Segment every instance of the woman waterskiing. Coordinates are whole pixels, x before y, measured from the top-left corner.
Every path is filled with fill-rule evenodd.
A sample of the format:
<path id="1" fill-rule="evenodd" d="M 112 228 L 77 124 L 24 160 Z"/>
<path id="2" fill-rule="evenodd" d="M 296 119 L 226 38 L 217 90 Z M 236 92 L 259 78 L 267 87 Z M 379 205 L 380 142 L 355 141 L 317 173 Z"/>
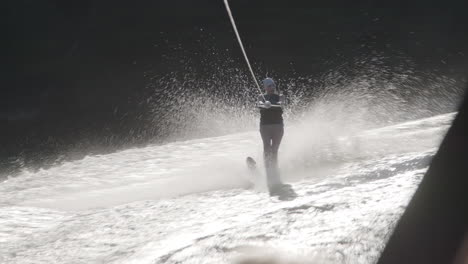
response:
<path id="1" fill-rule="evenodd" d="M 263 86 L 266 92 L 258 97 L 257 106 L 260 110 L 260 132 L 263 143 L 264 152 L 263 153 L 269 191 L 271 195 L 282 195 L 284 187 L 289 186 L 282 183 L 279 173 L 278 162 L 278 151 L 284 132 L 283 115 L 284 96 L 277 93 L 275 82 L 270 78 L 263 79 Z"/>

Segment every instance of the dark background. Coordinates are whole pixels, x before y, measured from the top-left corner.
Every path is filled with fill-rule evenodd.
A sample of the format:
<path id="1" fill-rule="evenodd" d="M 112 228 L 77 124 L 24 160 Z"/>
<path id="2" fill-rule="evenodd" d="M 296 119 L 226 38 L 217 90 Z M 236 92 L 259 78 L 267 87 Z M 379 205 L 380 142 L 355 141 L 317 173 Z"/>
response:
<path id="1" fill-rule="evenodd" d="M 254 85 L 249 76 L 222 0 L 124 1 L 33 1 L 19 0 L 7 2 L 5 10 L 6 28 L 3 36 L 5 59 L 2 66 L 2 93 L 0 106 L 1 144 L 0 161 L 2 174 L 9 174 L 23 166 L 37 168 L 50 165 L 58 160 L 79 158 L 88 153 L 106 152 L 130 146 L 163 141 L 166 137 L 154 122 L 149 124 L 157 129 L 148 129 L 149 100 L 166 100 L 162 95 L 154 94 L 156 80 L 174 72 L 193 71 L 201 78 L 208 78 L 220 69 L 214 61 L 227 58 L 230 66 L 239 68 L 241 77 L 254 89 Z M 418 71 L 429 71 L 463 80 L 468 70 L 468 39 L 465 1 L 335 1 L 282 1 L 232 0 L 230 4 L 243 40 L 256 72 L 262 76 L 272 72 L 276 76 L 317 76 L 340 65 L 351 65 L 358 56 L 386 55 L 385 67 L 400 66 L 402 58 L 410 60 Z"/>

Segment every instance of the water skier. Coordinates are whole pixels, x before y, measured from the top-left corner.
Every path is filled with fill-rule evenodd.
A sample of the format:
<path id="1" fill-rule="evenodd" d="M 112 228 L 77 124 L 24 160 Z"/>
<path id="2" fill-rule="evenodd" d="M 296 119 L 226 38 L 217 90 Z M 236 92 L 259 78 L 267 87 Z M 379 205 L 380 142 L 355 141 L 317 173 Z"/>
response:
<path id="1" fill-rule="evenodd" d="M 278 166 L 278 151 L 284 132 L 284 127 L 282 114 L 284 113 L 282 108 L 285 102 L 283 95 L 278 95 L 275 82 L 270 78 L 263 79 L 263 86 L 265 90 L 265 94 L 258 96 L 257 106 L 260 110 L 260 132 L 263 143 L 264 154 L 264 161 L 266 170 L 268 187 L 271 195 L 277 195 L 280 190 L 284 185 L 280 178 Z"/>

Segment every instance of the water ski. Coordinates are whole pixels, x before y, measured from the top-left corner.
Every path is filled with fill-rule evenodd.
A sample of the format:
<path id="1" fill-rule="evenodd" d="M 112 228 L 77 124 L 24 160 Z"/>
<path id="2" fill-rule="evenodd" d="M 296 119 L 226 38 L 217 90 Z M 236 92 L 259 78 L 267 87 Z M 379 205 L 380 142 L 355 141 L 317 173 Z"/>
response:
<path id="1" fill-rule="evenodd" d="M 249 174 L 248 176 L 249 185 L 248 183 L 247 189 L 252 189 L 255 185 L 255 183 L 258 179 L 260 174 L 257 168 L 257 164 L 255 160 L 251 157 L 247 157 L 246 159 L 246 163 Z"/>
<path id="2" fill-rule="evenodd" d="M 247 168 L 252 172 L 257 170 L 256 164 L 257 164 L 255 160 L 251 157 L 247 157 L 246 160 Z"/>

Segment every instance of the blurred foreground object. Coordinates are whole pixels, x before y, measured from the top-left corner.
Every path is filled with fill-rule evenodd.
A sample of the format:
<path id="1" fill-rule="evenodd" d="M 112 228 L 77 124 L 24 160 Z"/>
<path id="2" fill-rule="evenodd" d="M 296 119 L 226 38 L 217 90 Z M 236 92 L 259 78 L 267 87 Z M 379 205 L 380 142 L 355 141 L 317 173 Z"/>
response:
<path id="1" fill-rule="evenodd" d="M 468 100 L 466 93 L 465 98 L 453 123 L 445 137 L 427 172 L 391 236 L 377 264 L 403 264 L 407 263 L 416 264 L 445 264 L 452 263 L 457 264 L 468 263 L 467 243 L 468 217 Z"/>

